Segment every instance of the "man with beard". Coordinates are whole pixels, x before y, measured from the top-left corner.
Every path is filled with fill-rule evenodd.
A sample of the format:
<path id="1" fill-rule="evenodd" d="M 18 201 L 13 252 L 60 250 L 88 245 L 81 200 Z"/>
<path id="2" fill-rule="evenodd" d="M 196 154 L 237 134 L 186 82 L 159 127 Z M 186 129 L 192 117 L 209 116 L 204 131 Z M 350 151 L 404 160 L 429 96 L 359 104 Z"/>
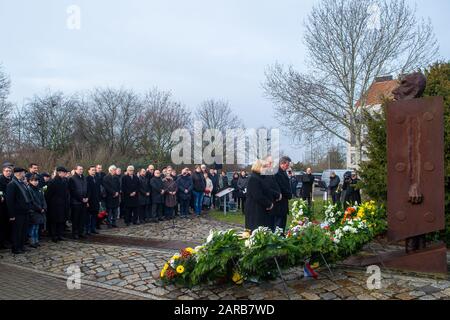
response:
<path id="1" fill-rule="evenodd" d="M 84 230 L 86 223 L 86 211 L 88 203 L 87 183 L 85 178 L 83 174 L 83 167 L 77 164 L 75 171 L 73 175 L 69 180 L 69 188 L 71 201 L 72 229 L 72 235 L 74 239 L 85 238 Z"/>
<path id="2" fill-rule="evenodd" d="M 288 211 L 289 213 L 289 201 L 292 197 L 292 191 L 290 181 L 286 171 L 289 168 L 291 160 L 289 157 L 282 157 L 279 164 L 279 168 L 277 172 L 274 177 L 274 179 L 278 186 L 282 197 L 279 201 L 274 203 L 274 230 L 277 227 L 281 228 L 284 232 L 286 226 Z"/>
<path id="3" fill-rule="evenodd" d="M 63 167 L 57 167 L 55 177 L 49 181 L 46 193 L 46 199 L 48 210 L 47 216 L 50 235 L 53 242 L 62 241 L 65 226 L 66 218 L 68 215 L 70 208 L 70 195 L 68 181 L 66 178 L 67 169 Z"/>
<path id="4" fill-rule="evenodd" d="M 87 183 L 88 199 L 88 207 L 87 212 L 88 210 L 86 225 L 86 232 L 88 235 L 92 233 L 93 234 L 99 234 L 96 230 L 97 221 L 97 217 L 99 212 L 100 206 L 100 177 L 96 173 L 96 166 L 91 166 L 88 171 L 88 175 L 86 179 Z"/>
<path id="5" fill-rule="evenodd" d="M 2 169 L 2 174 L 0 177 L 0 249 L 6 249 L 6 243 L 10 238 L 10 227 L 8 211 L 6 201 L 6 190 L 7 186 L 12 180 L 12 171 L 13 171 L 12 167 L 6 166 Z"/>
<path id="6" fill-rule="evenodd" d="M 43 178 L 41 174 L 39 174 L 39 167 L 37 164 L 33 163 L 32 162 L 29 166 L 28 172 L 26 174 L 26 179 L 29 180 L 33 175 L 37 176 L 39 182 L 38 187 L 38 188 L 42 189 L 45 184 L 44 178 Z"/>
<path id="7" fill-rule="evenodd" d="M 24 182 L 25 174 L 25 169 L 21 168 L 14 168 L 14 176 L 11 182 L 7 185 L 6 194 L 6 199 L 10 221 L 12 225 L 11 237 L 12 243 L 12 254 L 20 254 L 25 252 L 24 243 L 25 245 L 25 239 L 27 235 L 28 223 L 28 219 L 32 206 L 32 199 L 28 189 Z"/>

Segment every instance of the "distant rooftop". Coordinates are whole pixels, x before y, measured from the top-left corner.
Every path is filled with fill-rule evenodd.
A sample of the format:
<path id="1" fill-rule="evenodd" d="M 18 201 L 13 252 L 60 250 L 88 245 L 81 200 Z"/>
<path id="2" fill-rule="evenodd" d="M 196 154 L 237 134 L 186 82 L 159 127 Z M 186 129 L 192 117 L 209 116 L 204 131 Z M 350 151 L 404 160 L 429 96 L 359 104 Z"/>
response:
<path id="1" fill-rule="evenodd" d="M 394 80 L 392 76 L 383 76 L 381 77 L 377 77 L 369 88 L 367 92 L 367 96 L 365 104 L 367 106 L 377 105 L 382 103 L 383 99 L 387 97 L 392 97 L 392 92 L 398 85 L 398 81 Z M 356 107 L 360 105 L 360 101 L 357 101 Z"/>

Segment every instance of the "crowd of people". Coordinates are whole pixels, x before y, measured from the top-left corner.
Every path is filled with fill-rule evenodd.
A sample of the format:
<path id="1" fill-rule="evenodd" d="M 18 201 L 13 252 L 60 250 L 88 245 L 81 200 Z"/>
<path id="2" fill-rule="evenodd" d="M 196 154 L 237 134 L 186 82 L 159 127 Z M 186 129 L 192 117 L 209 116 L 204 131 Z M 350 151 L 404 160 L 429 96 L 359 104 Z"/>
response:
<path id="1" fill-rule="evenodd" d="M 220 190 L 233 186 L 235 190 L 232 194 L 233 200 L 239 204 L 238 208 L 244 210 L 248 177 L 245 170 L 235 174 L 230 182 L 225 171 L 220 174 L 213 168 L 208 169 L 205 165 L 197 165 L 193 171 L 186 167 L 178 175 L 174 167 L 168 166 L 157 170 L 153 165 L 137 170 L 130 164 L 124 172 L 114 165 L 109 166 L 105 174 L 102 165 L 90 166 L 86 173 L 84 168 L 78 165 L 70 171 L 61 166 L 56 168 L 52 174 L 39 173 L 39 165 L 31 163 L 27 171 L 10 163 L 4 163 L 0 177 L 0 248 L 6 248 L 10 243 L 13 254 L 19 254 L 27 251 L 26 244 L 33 248 L 39 247 L 39 240 L 46 234 L 55 242 L 63 241 L 66 232 L 71 232 L 72 239 L 79 239 L 96 233 L 104 225 L 110 228 L 117 228 L 119 217 L 127 227 L 131 224 L 153 223 L 178 217 L 186 219 L 189 215 L 200 216 L 204 210 L 220 206 L 220 202 L 216 195 Z"/>
<path id="2" fill-rule="evenodd" d="M 26 170 L 9 163 L 4 163 L 0 177 L 0 249 L 7 248 L 10 243 L 13 254 L 19 254 L 28 250 L 25 245 L 35 248 L 40 246 L 39 240 L 47 234 L 54 242 L 63 241 L 66 232 L 70 232 L 73 239 L 79 239 L 96 233 L 103 225 L 109 228 L 118 228 L 118 218 L 123 219 L 124 225 L 148 223 L 154 223 L 179 217 L 183 219 L 191 215 L 200 216 L 204 210 L 225 205 L 217 197 L 218 192 L 229 187 L 233 188 L 231 194 L 226 196 L 245 216 L 245 228 L 252 230 L 260 226 L 267 226 L 274 230 L 278 227 L 285 230 L 289 206 L 289 200 L 297 195 L 296 188 L 297 179 L 292 173 L 290 157 L 281 157 L 278 170 L 274 170 L 272 157 L 254 162 L 250 175 L 244 170 L 234 172 L 230 182 L 226 171 L 221 171 L 220 176 L 215 168 L 208 169 L 205 165 L 196 165 L 193 171 L 187 167 L 182 169 L 179 175 L 171 165 L 157 170 L 154 165 L 136 170 L 131 164 L 124 172 L 114 165 L 109 166 L 105 174 L 102 165 L 90 166 L 86 173 L 82 166 L 78 165 L 70 171 L 61 166 L 57 167 L 52 174 L 39 172 L 39 166 L 33 162 Z M 301 197 L 310 204 L 312 200 L 314 177 L 310 167 L 300 178 L 302 184 Z M 337 194 L 341 185 L 338 177 L 332 172 L 329 186 L 333 202 L 339 201 Z M 343 189 L 355 190 L 356 175 L 344 176 Z M 360 202 L 359 192 L 344 193 L 351 196 L 343 202 Z"/>

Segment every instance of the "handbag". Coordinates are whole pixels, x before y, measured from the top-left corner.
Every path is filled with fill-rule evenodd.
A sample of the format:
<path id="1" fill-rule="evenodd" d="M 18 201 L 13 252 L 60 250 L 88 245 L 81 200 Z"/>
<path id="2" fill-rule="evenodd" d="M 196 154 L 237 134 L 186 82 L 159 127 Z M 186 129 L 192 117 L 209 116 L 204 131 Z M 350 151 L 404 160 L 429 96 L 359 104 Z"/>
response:
<path id="1" fill-rule="evenodd" d="M 203 206 L 209 207 L 211 204 L 211 197 L 209 196 L 204 196 L 203 199 Z"/>

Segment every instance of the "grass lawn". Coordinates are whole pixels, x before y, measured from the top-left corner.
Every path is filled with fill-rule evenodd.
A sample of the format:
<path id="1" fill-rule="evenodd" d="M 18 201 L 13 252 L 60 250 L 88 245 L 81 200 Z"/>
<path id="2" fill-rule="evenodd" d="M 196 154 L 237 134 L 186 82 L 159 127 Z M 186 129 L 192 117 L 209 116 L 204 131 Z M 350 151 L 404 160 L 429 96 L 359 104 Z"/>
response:
<path id="1" fill-rule="evenodd" d="M 208 214 L 211 218 L 222 222 L 235 224 L 244 225 L 245 220 L 244 216 L 240 210 L 236 212 L 229 212 L 225 215 L 223 211 L 215 210 L 211 210 Z M 314 214 L 313 218 L 318 220 L 322 220 L 321 212 L 325 202 L 321 199 L 316 199 L 313 203 Z M 288 215 L 287 225 L 289 225 L 291 221 L 291 215 Z M 291 200 L 290 203 L 291 203 L 295 200 Z"/>

